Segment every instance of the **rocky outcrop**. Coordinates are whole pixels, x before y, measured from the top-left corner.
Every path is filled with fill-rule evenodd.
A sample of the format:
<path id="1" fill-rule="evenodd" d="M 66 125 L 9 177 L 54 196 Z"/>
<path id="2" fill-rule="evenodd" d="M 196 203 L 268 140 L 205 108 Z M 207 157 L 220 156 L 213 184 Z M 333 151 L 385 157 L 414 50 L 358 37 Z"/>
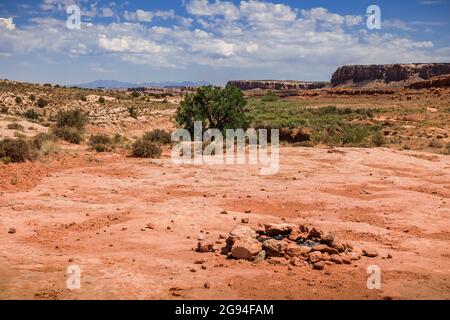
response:
<path id="1" fill-rule="evenodd" d="M 450 74 L 450 63 L 430 63 L 428 64 L 398 64 L 376 65 L 353 65 L 340 67 L 333 75 L 331 81 L 332 86 L 359 84 L 357 83 L 364 84 L 373 81 L 377 81 L 387 83 L 405 81 L 409 82 L 408 84 L 419 81 L 427 80 L 433 77 L 443 75 Z"/>
<path id="2" fill-rule="evenodd" d="M 450 87 L 450 75 L 446 75 L 444 76 L 440 76 L 431 78 L 431 79 L 414 83 L 408 86 L 408 88 L 413 89 L 435 88 L 439 88 Z"/>
<path id="3" fill-rule="evenodd" d="M 231 85 L 236 87 L 242 90 L 253 90 L 257 89 L 266 90 L 295 90 L 318 89 L 323 88 L 328 86 L 330 84 L 327 82 L 312 82 L 290 81 L 266 80 L 237 80 L 233 81 L 229 81 L 227 85 Z"/>

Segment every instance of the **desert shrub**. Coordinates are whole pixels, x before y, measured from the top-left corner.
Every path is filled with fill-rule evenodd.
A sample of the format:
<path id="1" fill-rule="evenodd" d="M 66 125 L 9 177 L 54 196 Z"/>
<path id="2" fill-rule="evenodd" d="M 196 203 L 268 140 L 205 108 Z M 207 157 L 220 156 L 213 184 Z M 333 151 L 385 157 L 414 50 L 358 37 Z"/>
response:
<path id="1" fill-rule="evenodd" d="M 436 139 L 432 139 L 429 144 L 429 147 L 434 148 L 442 148 L 444 147 L 443 143 Z"/>
<path id="2" fill-rule="evenodd" d="M 37 106 L 40 108 L 45 108 L 48 104 L 48 102 L 42 98 L 39 98 L 37 102 Z"/>
<path id="3" fill-rule="evenodd" d="M 13 160 L 9 157 L 0 157 L 0 162 L 6 165 L 11 163 L 12 161 Z"/>
<path id="4" fill-rule="evenodd" d="M 53 134 L 54 134 L 58 137 L 70 143 L 76 144 L 80 144 L 83 140 L 83 135 L 82 131 L 74 127 L 58 127 L 53 129 Z"/>
<path id="5" fill-rule="evenodd" d="M 82 101 L 85 102 L 87 101 L 87 97 L 83 95 L 84 96 L 82 96 L 78 99 Z"/>
<path id="6" fill-rule="evenodd" d="M 21 104 L 22 102 L 22 98 L 18 96 L 15 98 L 15 102 L 18 104 Z"/>
<path id="7" fill-rule="evenodd" d="M 32 158 L 32 154 L 30 148 L 28 144 L 25 140 L 21 139 L 14 139 L 6 138 L 0 141 L 0 158 L 7 158 L 11 160 L 9 161 L 14 163 L 18 162 L 24 162 Z"/>
<path id="8" fill-rule="evenodd" d="M 133 118 L 137 119 L 139 115 L 138 112 L 137 108 L 134 106 L 130 106 L 132 107 L 128 107 L 128 111 L 130 116 Z"/>
<path id="9" fill-rule="evenodd" d="M 249 120 L 246 115 L 244 109 L 247 103 L 241 91 L 237 88 L 233 86 L 228 86 L 224 88 L 209 86 L 197 88 L 196 93 L 186 95 L 177 110 L 176 117 L 177 123 L 191 132 L 193 132 L 195 121 L 202 121 L 204 130 L 211 128 L 222 130 L 229 129 L 236 129 L 241 128 L 245 130 L 249 127 Z"/>
<path id="10" fill-rule="evenodd" d="M 278 96 L 273 92 L 272 91 L 268 91 L 268 93 L 264 96 L 261 98 L 262 103 L 263 102 L 273 102 L 278 100 Z"/>
<path id="11" fill-rule="evenodd" d="M 105 134 L 97 134 L 95 135 L 91 135 L 89 139 L 89 144 L 92 148 L 98 152 L 108 152 L 112 151 L 114 147 L 114 142 L 112 138 Z"/>
<path id="12" fill-rule="evenodd" d="M 152 141 L 143 139 L 144 138 L 139 138 L 133 143 L 132 148 L 132 156 L 134 157 L 145 158 L 155 158 L 160 156 L 162 152 L 160 146 L 156 143 Z"/>
<path id="13" fill-rule="evenodd" d="M 57 126 L 58 128 L 69 127 L 74 128 L 80 131 L 83 131 L 88 119 L 87 115 L 85 112 L 78 108 L 78 109 L 63 111 L 59 111 L 57 115 L 57 120 L 56 118 Z"/>
<path id="14" fill-rule="evenodd" d="M 23 131 L 24 129 L 24 127 L 20 124 L 16 122 L 14 122 L 9 124 L 8 123 L 7 128 L 11 130 L 16 130 Z"/>
<path id="15" fill-rule="evenodd" d="M 32 142 L 33 147 L 39 150 L 43 148 L 43 145 L 48 142 L 52 142 L 55 143 L 58 141 L 58 137 L 56 135 L 49 133 L 39 133 L 31 139 L 31 144 Z"/>
<path id="16" fill-rule="evenodd" d="M 29 100 L 33 102 L 37 99 L 36 98 L 32 93 L 29 97 Z"/>
<path id="17" fill-rule="evenodd" d="M 342 141 L 342 144 L 346 145 L 347 144 L 358 144 L 362 142 L 369 136 L 369 132 L 367 127 L 362 125 L 345 125 L 347 126 L 343 126 L 342 131 L 341 137 Z"/>
<path id="18" fill-rule="evenodd" d="M 9 110 L 10 109 L 6 106 L 2 105 L 0 108 L 0 113 L 5 114 L 7 114 Z"/>
<path id="19" fill-rule="evenodd" d="M 99 103 L 104 104 L 105 102 L 105 98 L 103 97 L 99 97 L 98 101 Z"/>
<path id="20" fill-rule="evenodd" d="M 171 134 L 163 130 L 159 129 L 155 129 L 153 130 L 145 133 L 143 137 L 144 140 L 148 140 L 153 142 L 157 142 L 163 144 L 170 144 L 171 142 Z"/>
<path id="21" fill-rule="evenodd" d="M 27 118 L 27 119 L 34 120 L 38 120 L 40 117 L 39 113 L 37 112 L 33 109 L 29 109 L 23 113 L 23 116 Z"/>
<path id="22" fill-rule="evenodd" d="M 52 87 L 52 85 L 48 83 L 44 84 L 44 87 Z"/>
<path id="23" fill-rule="evenodd" d="M 25 139 L 26 137 L 26 135 L 18 131 L 15 131 L 14 133 L 14 137 L 22 139 Z"/>
<path id="24" fill-rule="evenodd" d="M 42 155 L 57 154 L 60 152 L 60 148 L 57 142 L 49 140 L 45 141 L 44 141 L 40 149 L 40 152 Z"/>
<path id="25" fill-rule="evenodd" d="M 387 143 L 384 135 L 381 131 L 376 131 L 371 137 L 372 146 L 373 145 L 377 147 L 380 147 Z"/>
<path id="26" fill-rule="evenodd" d="M 133 91 L 131 95 L 132 95 L 132 97 L 136 98 L 140 96 L 139 92 L 135 91 Z"/>

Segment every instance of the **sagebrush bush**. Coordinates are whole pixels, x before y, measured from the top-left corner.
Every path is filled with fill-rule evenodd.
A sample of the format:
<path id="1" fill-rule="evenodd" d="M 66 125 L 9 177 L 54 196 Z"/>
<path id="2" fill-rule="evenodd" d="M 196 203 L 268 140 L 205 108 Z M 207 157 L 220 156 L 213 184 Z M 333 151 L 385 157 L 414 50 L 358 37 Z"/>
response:
<path id="1" fill-rule="evenodd" d="M 94 135 L 91 135 L 89 139 L 89 144 L 92 148 L 98 152 L 109 152 L 113 150 L 114 148 L 114 142 L 112 138 L 105 134 L 98 134 Z"/>
<path id="2" fill-rule="evenodd" d="M 261 98 L 261 101 L 264 102 L 273 102 L 278 100 L 278 96 L 274 93 L 271 91 L 269 91 L 266 95 Z"/>
<path id="3" fill-rule="evenodd" d="M 429 144 L 429 147 L 434 148 L 439 148 L 439 149 L 444 147 L 444 144 L 438 140 L 436 139 L 432 139 Z"/>
<path id="4" fill-rule="evenodd" d="M 80 144 L 83 140 L 83 132 L 80 130 L 74 127 L 58 127 L 53 129 L 53 134 L 54 134 L 58 137 L 70 143 L 76 144 Z"/>
<path id="5" fill-rule="evenodd" d="M 100 97 L 98 100 L 98 102 L 102 104 L 105 103 L 105 98 L 104 97 Z"/>
<path id="6" fill-rule="evenodd" d="M 10 162 L 16 163 L 17 162 L 24 162 L 32 159 L 32 153 L 29 144 L 23 139 L 14 139 L 6 138 L 0 141 L 0 158 L 6 160 L 10 159 Z"/>
<path id="7" fill-rule="evenodd" d="M 7 128 L 11 130 L 16 130 L 23 131 L 24 129 L 24 127 L 20 124 L 16 122 L 14 122 L 9 124 L 8 123 Z"/>
<path id="8" fill-rule="evenodd" d="M 48 104 L 48 102 L 42 98 L 39 98 L 37 102 L 37 106 L 40 108 L 45 108 Z"/>
<path id="9" fill-rule="evenodd" d="M 33 102 L 37 99 L 36 98 L 32 93 L 29 97 L 29 100 Z"/>
<path id="10" fill-rule="evenodd" d="M 39 150 L 43 148 L 43 145 L 47 142 L 51 142 L 55 143 L 59 140 L 57 136 L 53 134 L 49 133 L 39 133 L 31 139 L 31 142 L 34 147 Z"/>
<path id="11" fill-rule="evenodd" d="M 60 148 L 57 142 L 55 141 L 47 140 L 45 141 L 44 141 L 40 149 L 40 153 L 43 155 L 56 154 L 58 154 L 60 150 Z"/>
<path id="12" fill-rule="evenodd" d="M 139 115 L 137 108 L 133 106 L 129 107 L 128 106 L 128 111 L 130 116 L 133 118 L 137 119 Z"/>
<path id="13" fill-rule="evenodd" d="M 170 144 L 171 142 L 171 134 L 163 130 L 159 129 L 155 129 L 153 130 L 145 133 L 143 137 L 144 140 L 148 140 L 153 142 L 157 142 L 163 144 Z"/>
<path id="14" fill-rule="evenodd" d="M 34 120 L 38 120 L 40 117 L 39 113 L 37 112 L 33 109 L 28 109 L 28 110 L 23 113 L 23 114 L 27 119 Z"/>
<path id="15" fill-rule="evenodd" d="M 376 131 L 371 137 L 371 141 L 374 146 L 379 147 L 384 146 L 382 145 L 386 144 L 386 140 L 384 134 L 380 131 Z"/>
<path id="16" fill-rule="evenodd" d="M 58 112 L 56 121 L 57 123 L 57 127 L 60 128 L 69 127 L 74 128 L 80 131 L 83 131 L 87 122 L 88 118 L 86 113 L 80 109 L 73 109 L 75 110 L 60 111 Z"/>
<path id="17" fill-rule="evenodd" d="M 133 91 L 132 95 L 131 93 L 132 97 L 136 98 L 140 96 L 139 92 L 135 91 Z"/>
<path id="18" fill-rule="evenodd" d="M 18 104 L 21 104 L 22 102 L 22 98 L 18 96 L 15 98 L 15 102 Z"/>
<path id="19" fill-rule="evenodd" d="M 142 158 L 155 158 L 160 156 L 162 152 L 161 147 L 156 143 L 152 141 L 143 139 L 144 138 L 140 138 L 134 142 L 132 146 L 132 156 Z"/>

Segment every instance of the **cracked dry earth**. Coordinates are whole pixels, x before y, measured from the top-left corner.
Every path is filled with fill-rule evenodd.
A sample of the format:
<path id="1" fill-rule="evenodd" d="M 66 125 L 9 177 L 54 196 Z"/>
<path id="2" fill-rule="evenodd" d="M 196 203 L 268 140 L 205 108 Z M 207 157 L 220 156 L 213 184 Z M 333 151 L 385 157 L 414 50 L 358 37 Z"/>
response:
<path id="1" fill-rule="evenodd" d="M 258 168 L 250 166 L 174 166 L 167 155 L 159 160 L 130 159 L 119 155 L 97 155 L 100 164 L 88 167 L 81 160 L 79 166 L 58 170 L 44 176 L 30 189 L 3 191 L 0 198 L 0 299 L 53 299 L 399 299 L 450 298 L 450 158 L 384 149 L 344 149 L 294 148 L 282 147 L 280 157 L 280 170 L 277 175 L 264 177 L 258 175 Z M 194 251 L 199 235 L 214 241 L 240 223 L 243 217 L 250 219 L 248 225 L 256 227 L 259 223 L 286 222 L 311 224 L 352 243 L 357 251 L 370 246 L 378 251 L 379 257 L 363 258 L 350 265 L 331 265 L 320 271 L 307 267 L 293 267 L 229 259 L 217 253 L 199 253 Z M 66 270 L 71 264 L 81 267 L 81 290 L 66 290 Z M 366 285 L 368 265 L 377 265 L 381 268 L 382 286 L 380 290 L 369 290 Z M 15 228 L 17 233 L 8 233 L 9 228 Z M 200 259 L 206 261 L 201 265 L 195 263 Z"/>

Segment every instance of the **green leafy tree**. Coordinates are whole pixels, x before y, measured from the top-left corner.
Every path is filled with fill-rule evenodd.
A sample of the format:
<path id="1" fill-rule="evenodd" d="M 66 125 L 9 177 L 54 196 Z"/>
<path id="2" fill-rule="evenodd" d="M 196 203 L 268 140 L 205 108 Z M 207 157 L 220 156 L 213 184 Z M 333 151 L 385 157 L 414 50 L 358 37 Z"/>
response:
<path id="1" fill-rule="evenodd" d="M 204 129 L 214 128 L 223 131 L 226 129 L 236 129 L 241 128 L 245 130 L 249 127 L 249 120 L 246 115 L 244 109 L 247 103 L 241 91 L 237 88 L 233 86 L 228 86 L 224 88 L 209 86 L 197 88 L 196 93 L 186 95 L 184 99 L 181 103 L 177 111 L 176 118 L 177 123 L 191 132 L 193 132 L 195 121 L 202 121 Z"/>

